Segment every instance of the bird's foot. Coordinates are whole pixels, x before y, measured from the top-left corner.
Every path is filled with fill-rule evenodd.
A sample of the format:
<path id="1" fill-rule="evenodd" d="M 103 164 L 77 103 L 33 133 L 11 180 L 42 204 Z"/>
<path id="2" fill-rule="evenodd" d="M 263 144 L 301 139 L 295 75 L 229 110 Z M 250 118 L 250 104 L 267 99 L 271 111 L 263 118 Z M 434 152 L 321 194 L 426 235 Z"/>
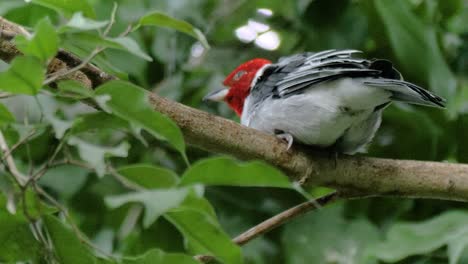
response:
<path id="1" fill-rule="evenodd" d="M 286 142 L 287 144 L 287 150 L 289 150 L 290 149 L 292 145 L 294 140 L 292 135 L 288 133 L 281 132 L 276 134 L 276 137 Z"/>

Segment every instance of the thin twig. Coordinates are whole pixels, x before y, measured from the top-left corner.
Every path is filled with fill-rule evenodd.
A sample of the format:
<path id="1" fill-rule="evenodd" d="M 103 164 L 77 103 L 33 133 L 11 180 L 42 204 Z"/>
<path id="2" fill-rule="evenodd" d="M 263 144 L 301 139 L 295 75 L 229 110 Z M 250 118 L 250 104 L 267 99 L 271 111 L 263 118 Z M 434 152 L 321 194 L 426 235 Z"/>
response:
<path id="1" fill-rule="evenodd" d="M 31 130 L 25 137 L 21 139 L 15 144 L 11 147 L 7 153 L 4 153 L 3 158 L 2 156 L 2 161 L 6 159 L 6 157 L 10 156 L 15 150 L 26 142 L 29 141 L 30 138 L 34 136 L 37 131 L 35 128 Z"/>
<path id="2" fill-rule="evenodd" d="M 118 5 L 115 1 L 113 4 L 113 8 L 111 14 L 109 23 L 103 33 L 102 36 L 107 36 L 115 23 L 116 11 L 117 11 Z"/>
<path id="3" fill-rule="evenodd" d="M 105 47 L 96 47 L 87 58 L 83 59 L 83 61 L 78 65 L 72 68 L 68 69 L 66 69 L 56 72 L 44 81 L 43 85 L 45 86 L 50 84 L 61 78 L 80 70 L 88 65 L 94 57 L 98 55 L 99 53 L 105 49 Z"/>
<path id="4" fill-rule="evenodd" d="M 320 208 L 316 205 L 323 206 L 330 203 L 334 201 L 339 197 L 338 192 L 335 191 L 329 194 L 323 196 L 315 200 L 310 200 L 293 207 L 274 216 L 251 228 L 233 239 L 233 243 L 234 242 L 239 245 L 243 245 L 255 238 L 266 233 L 287 222 L 310 211 Z"/>
<path id="5" fill-rule="evenodd" d="M 23 213 L 30 223 L 31 231 L 42 244 L 47 245 L 48 243 L 42 234 L 40 228 L 36 225 L 37 221 L 28 211 L 27 199 L 26 194 L 27 196 L 27 184 L 29 181 L 29 177 L 25 176 L 18 170 L 15 162 L 12 155 L 11 156 L 12 150 L 8 146 L 3 134 L 0 130 L 0 147 L 2 151 L 3 155 L 2 162 L 6 162 L 6 167 L 11 174 L 14 178 L 19 186 L 20 186 L 22 198 L 22 205 Z"/>
<path id="6" fill-rule="evenodd" d="M 124 37 L 126 36 L 132 31 L 133 27 L 131 24 L 129 25 L 128 25 L 124 31 L 120 34 L 119 33 L 119 37 Z"/>
<path id="7" fill-rule="evenodd" d="M 132 230 L 134 230 L 136 225 L 138 224 L 138 220 L 143 212 L 143 206 L 139 204 L 135 204 L 128 210 L 127 214 L 122 222 L 120 229 L 119 227 L 118 236 L 119 240 L 122 240 L 129 235 Z"/>
<path id="8" fill-rule="evenodd" d="M 101 52 L 107 48 L 105 47 L 96 47 L 87 58 L 86 58 L 78 65 L 61 74 L 59 72 L 54 76 L 52 76 L 45 81 L 43 85 L 47 85 L 53 82 L 59 78 L 67 75 L 82 69 L 83 68 L 87 66 L 91 61 L 95 57 Z M 102 38 L 108 37 L 107 36 L 115 23 L 115 18 L 118 5 L 116 2 L 114 2 L 109 24 L 107 26 L 102 34 Z"/>
<path id="9" fill-rule="evenodd" d="M 34 187 L 36 191 L 36 192 L 44 197 L 63 214 L 72 228 L 72 229 L 77 236 L 80 241 L 101 254 L 109 258 L 113 259 L 117 259 L 116 256 L 115 256 L 104 251 L 92 243 L 81 231 L 72 218 L 68 212 L 67 208 L 61 204 L 54 198 L 38 185 L 34 183 Z"/>
<path id="10" fill-rule="evenodd" d="M 197 256 L 192 257 L 196 260 L 202 263 L 207 263 L 212 261 L 216 258 L 210 255 L 195 255 Z"/>
<path id="11" fill-rule="evenodd" d="M 84 168 L 90 170 L 94 170 L 92 167 L 85 163 L 77 160 L 66 158 L 66 159 L 54 162 L 49 166 L 51 167 L 55 167 L 63 165 L 72 165 Z"/>
<path id="12" fill-rule="evenodd" d="M 339 197 L 339 193 L 335 191 L 331 193 L 314 200 L 310 200 L 288 209 L 272 217 L 249 229 L 236 237 L 232 241 L 236 244 L 241 246 L 262 235 L 280 226 L 293 219 L 303 215 L 308 212 L 318 209 L 332 202 L 336 201 Z M 209 255 L 198 255 L 193 257 L 202 263 L 206 263 L 214 260 L 214 257 Z"/>
<path id="13" fill-rule="evenodd" d="M 128 180 L 123 176 L 117 172 L 117 170 L 110 165 L 108 165 L 107 168 L 107 172 L 112 176 L 121 184 L 128 189 L 136 191 L 141 191 L 146 189 Z"/>
<path id="14" fill-rule="evenodd" d="M 32 175 L 32 174 L 34 167 L 34 161 L 32 158 L 31 154 L 31 150 L 30 145 L 28 140 L 25 145 L 26 149 L 27 159 L 28 157 L 28 175 Z M 26 114 L 24 117 L 24 123 L 25 127 L 29 126 L 29 120 L 28 115 L 30 114 Z M 26 105 L 26 113 L 30 112 L 29 111 L 29 110 Z"/>
<path id="15" fill-rule="evenodd" d="M 4 137 L 3 133 L 0 131 L 0 148 L 2 152 L 5 159 L 6 165 L 6 166 L 9 171 L 14 177 L 17 182 L 20 186 L 24 186 L 27 181 L 28 181 L 28 177 L 22 174 L 17 168 L 14 160 L 12 156 L 7 153 L 11 153 L 11 152 L 8 146 Z"/>
<path id="16" fill-rule="evenodd" d="M 64 135 L 64 136 L 57 146 L 54 150 L 53 154 L 52 154 L 44 165 L 34 174 L 30 177 L 26 184 L 27 185 L 31 184 L 30 183 L 38 181 L 47 171 L 54 163 L 55 159 L 65 143 L 65 139 L 66 135 Z"/>
<path id="17" fill-rule="evenodd" d="M 87 58 L 83 59 L 80 64 L 70 69 L 63 71 L 59 71 L 55 73 L 44 81 L 43 85 L 48 85 L 54 82 L 60 78 L 66 76 L 82 69 L 86 67 L 98 54 L 106 49 L 106 47 L 96 47 Z M 110 31 L 115 23 L 115 17 L 118 6 L 117 3 L 114 2 L 113 10 L 112 11 L 110 21 L 108 25 L 102 34 L 103 38 L 107 37 Z M 118 36 L 121 37 L 125 36 L 130 33 L 132 29 L 131 24 Z"/>

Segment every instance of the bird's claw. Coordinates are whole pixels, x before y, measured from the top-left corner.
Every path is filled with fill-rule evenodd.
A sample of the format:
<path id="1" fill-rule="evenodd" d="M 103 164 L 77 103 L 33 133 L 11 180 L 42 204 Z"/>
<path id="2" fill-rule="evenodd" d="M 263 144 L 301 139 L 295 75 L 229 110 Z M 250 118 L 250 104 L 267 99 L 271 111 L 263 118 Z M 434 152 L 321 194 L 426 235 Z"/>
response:
<path id="1" fill-rule="evenodd" d="M 283 133 L 279 134 L 276 134 L 276 137 L 286 142 L 287 144 L 287 150 L 289 150 L 290 149 L 292 145 L 294 140 L 292 135 L 287 133 Z"/>

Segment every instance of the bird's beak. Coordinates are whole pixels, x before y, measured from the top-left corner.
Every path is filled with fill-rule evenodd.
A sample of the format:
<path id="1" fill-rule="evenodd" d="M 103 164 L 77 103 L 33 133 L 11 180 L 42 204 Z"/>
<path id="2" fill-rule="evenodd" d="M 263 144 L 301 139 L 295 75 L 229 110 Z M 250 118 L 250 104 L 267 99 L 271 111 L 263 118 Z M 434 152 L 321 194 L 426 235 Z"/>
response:
<path id="1" fill-rule="evenodd" d="M 227 95 L 229 90 L 225 88 L 222 89 L 218 90 L 217 90 L 210 93 L 206 95 L 203 99 L 203 101 L 223 101 L 226 96 Z"/>

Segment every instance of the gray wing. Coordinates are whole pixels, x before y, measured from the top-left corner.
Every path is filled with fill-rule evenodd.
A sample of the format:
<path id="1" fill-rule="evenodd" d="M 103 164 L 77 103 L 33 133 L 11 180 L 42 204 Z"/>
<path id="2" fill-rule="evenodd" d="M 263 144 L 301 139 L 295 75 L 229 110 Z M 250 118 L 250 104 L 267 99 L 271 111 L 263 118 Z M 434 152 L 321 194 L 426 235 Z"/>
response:
<path id="1" fill-rule="evenodd" d="M 394 100 L 402 101 L 412 103 L 443 107 L 445 101 L 441 98 L 420 87 L 402 80 L 401 74 L 393 67 L 390 61 L 377 59 L 375 60 L 369 60 L 358 58 L 353 58 L 352 55 L 361 52 L 356 50 L 328 50 L 315 53 L 308 52 L 282 58 L 275 64 L 270 65 L 265 69 L 264 73 L 256 82 L 251 92 L 256 101 L 263 101 L 266 97 L 271 96 L 274 98 L 284 98 L 301 93 L 316 86 L 318 84 L 347 77 L 362 78 L 366 78 L 363 85 L 372 86 L 378 88 L 382 88 L 392 92 Z"/>

